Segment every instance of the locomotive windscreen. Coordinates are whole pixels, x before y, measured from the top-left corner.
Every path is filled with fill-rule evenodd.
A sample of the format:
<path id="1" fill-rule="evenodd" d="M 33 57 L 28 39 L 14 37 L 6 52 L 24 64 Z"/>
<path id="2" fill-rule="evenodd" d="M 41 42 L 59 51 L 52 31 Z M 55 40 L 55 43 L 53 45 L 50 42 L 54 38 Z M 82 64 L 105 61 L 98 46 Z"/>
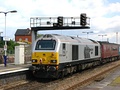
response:
<path id="1" fill-rule="evenodd" d="M 54 40 L 38 40 L 36 44 L 35 50 L 54 50 L 55 49 L 56 41 Z"/>

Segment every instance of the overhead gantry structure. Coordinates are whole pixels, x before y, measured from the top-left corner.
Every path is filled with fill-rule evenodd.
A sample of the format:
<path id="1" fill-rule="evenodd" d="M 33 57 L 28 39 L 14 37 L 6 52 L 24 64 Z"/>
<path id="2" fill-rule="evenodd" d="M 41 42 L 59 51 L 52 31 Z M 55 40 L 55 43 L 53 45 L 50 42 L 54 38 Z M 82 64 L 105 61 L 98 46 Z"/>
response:
<path id="1" fill-rule="evenodd" d="M 79 17 L 65 17 L 61 16 L 55 17 L 31 17 L 30 20 L 30 25 L 32 33 L 32 47 L 34 42 L 37 38 L 37 31 L 53 30 L 68 30 L 73 29 L 71 30 L 80 29 L 90 29 L 90 19 L 91 18 L 87 17 L 86 13 L 81 13 Z"/>

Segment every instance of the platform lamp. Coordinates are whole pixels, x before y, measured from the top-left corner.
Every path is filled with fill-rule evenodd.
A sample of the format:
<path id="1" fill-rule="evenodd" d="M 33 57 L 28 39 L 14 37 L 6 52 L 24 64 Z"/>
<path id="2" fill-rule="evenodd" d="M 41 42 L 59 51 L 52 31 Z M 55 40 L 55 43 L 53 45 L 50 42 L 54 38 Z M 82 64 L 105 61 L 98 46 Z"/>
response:
<path id="1" fill-rule="evenodd" d="M 88 35 L 89 33 L 93 33 L 93 31 L 89 31 L 91 32 L 83 32 L 81 33 L 86 33 L 87 34 L 87 38 L 88 40 Z"/>
<path id="2" fill-rule="evenodd" d="M 101 34 L 103 35 L 97 35 L 102 37 L 102 42 L 103 40 L 103 36 L 108 36 L 105 34 Z"/>
<path id="3" fill-rule="evenodd" d="M 15 10 L 11 10 L 13 11 L 6 11 L 8 12 L 0 11 L 1 14 L 2 12 L 5 16 L 5 40 L 4 49 L 5 53 L 4 58 L 4 65 L 6 68 L 7 64 L 7 47 L 6 34 L 6 17 L 8 13 L 16 13 L 18 11 Z"/>

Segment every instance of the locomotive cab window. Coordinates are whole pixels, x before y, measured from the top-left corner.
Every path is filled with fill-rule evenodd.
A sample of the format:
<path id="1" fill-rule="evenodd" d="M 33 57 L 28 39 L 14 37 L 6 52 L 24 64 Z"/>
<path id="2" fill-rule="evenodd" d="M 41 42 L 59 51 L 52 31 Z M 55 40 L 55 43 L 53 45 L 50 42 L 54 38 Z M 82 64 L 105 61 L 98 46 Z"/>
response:
<path id="1" fill-rule="evenodd" d="M 65 57 L 66 53 L 66 44 L 64 42 L 62 45 L 62 53 Z"/>
<path id="2" fill-rule="evenodd" d="M 65 50 L 66 50 L 66 44 L 64 42 L 62 45 L 62 49 Z"/>
<path id="3" fill-rule="evenodd" d="M 36 45 L 35 50 L 54 50 L 55 49 L 56 41 L 54 40 L 41 40 L 37 41 Z"/>

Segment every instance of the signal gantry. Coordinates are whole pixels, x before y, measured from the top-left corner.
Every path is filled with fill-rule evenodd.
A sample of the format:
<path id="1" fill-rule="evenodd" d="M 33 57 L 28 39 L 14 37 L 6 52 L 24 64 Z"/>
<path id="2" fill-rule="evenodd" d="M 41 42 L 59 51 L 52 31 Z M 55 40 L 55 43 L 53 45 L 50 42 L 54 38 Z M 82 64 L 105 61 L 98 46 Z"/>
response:
<path id="1" fill-rule="evenodd" d="M 79 17 L 65 17 L 61 16 L 55 17 L 31 17 L 30 20 L 30 26 L 32 30 L 38 30 L 36 31 L 41 30 L 52 30 L 67 29 L 65 30 L 70 29 L 89 29 L 90 28 L 89 24 L 90 26 L 90 19 L 91 18 L 87 17 L 86 13 L 81 13 Z"/>

